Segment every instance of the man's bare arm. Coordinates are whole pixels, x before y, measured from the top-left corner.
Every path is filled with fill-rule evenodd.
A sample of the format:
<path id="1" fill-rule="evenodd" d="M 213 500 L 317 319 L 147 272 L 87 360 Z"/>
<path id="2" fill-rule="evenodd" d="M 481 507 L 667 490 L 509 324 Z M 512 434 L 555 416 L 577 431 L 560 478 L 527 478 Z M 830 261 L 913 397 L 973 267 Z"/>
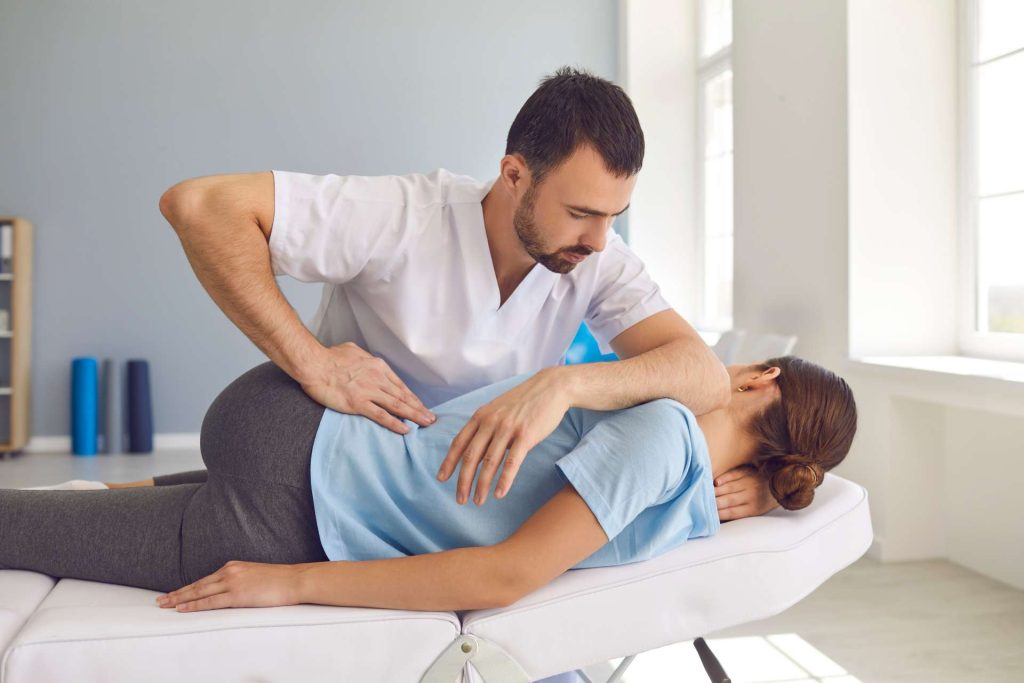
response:
<path id="1" fill-rule="evenodd" d="M 610 342 L 621 361 L 557 366 L 558 380 L 571 391 L 571 405 L 598 410 L 620 409 L 658 398 L 672 398 L 689 407 L 697 416 L 721 407 L 729 401 L 729 378 L 727 370 L 695 330 L 673 310 L 669 309 L 653 315 L 622 332 Z"/>
<path id="2" fill-rule="evenodd" d="M 183 181 L 168 189 L 160 199 L 160 211 L 176 231 L 188 259 L 201 284 L 228 318 L 280 368 L 296 380 L 315 401 L 342 413 L 361 414 L 400 434 L 409 429 L 395 417 L 408 418 L 425 427 L 433 421 L 430 413 L 387 364 L 351 343 L 326 348 L 307 329 L 277 285 L 271 265 L 269 242 L 274 220 L 275 198 L 273 173 L 267 172 L 206 176 Z"/>
<path id="3" fill-rule="evenodd" d="M 257 173 L 208 176 L 183 181 L 168 189 L 160 199 L 160 211 L 176 231 L 188 259 L 200 282 L 217 305 L 241 331 L 276 364 L 299 382 L 311 380 L 323 347 L 304 325 L 277 285 L 271 267 L 268 243 L 274 218 L 274 181 L 271 171 Z"/>

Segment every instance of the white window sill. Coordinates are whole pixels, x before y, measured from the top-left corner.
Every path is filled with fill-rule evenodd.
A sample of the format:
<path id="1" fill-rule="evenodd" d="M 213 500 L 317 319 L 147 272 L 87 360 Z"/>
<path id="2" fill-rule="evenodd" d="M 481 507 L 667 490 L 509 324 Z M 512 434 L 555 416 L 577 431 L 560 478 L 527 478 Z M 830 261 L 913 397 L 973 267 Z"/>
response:
<path id="1" fill-rule="evenodd" d="M 1013 382 L 1024 383 L 1024 363 L 962 356 L 892 356 L 888 357 L 875 356 L 854 359 L 855 363 L 877 366 L 901 368 L 952 375 L 990 378 Z"/>
<path id="2" fill-rule="evenodd" d="M 892 395 L 973 409 L 979 409 L 1014 415 L 1024 415 L 1024 363 L 962 356 L 874 356 L 850 359 L 847 369 L 861 375 L 886 382 Z"/>

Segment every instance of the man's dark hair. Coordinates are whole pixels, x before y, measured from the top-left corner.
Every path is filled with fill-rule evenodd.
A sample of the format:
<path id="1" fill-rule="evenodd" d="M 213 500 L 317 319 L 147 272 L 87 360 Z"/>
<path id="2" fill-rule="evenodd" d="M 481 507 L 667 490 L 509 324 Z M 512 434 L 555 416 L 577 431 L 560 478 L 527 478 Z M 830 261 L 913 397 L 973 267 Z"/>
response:
<path id="1" fill-rule="evenodd" d="M 631 101 L 622 88 L 607 80 L 570 67 L 562 67 L 552 75 L 545 78 L 519 111 L 508 133 L 506 154 L 520 153 L 524 158 L 535 183 L 540 183 L 548 172 L 563 162 L 582 144 L 587 143 L 593 146 L 603 159 L 608 170 L 616 176 L 627 177 L 635 174 L 641 169 L 644 153 L 644 136 Z"/>

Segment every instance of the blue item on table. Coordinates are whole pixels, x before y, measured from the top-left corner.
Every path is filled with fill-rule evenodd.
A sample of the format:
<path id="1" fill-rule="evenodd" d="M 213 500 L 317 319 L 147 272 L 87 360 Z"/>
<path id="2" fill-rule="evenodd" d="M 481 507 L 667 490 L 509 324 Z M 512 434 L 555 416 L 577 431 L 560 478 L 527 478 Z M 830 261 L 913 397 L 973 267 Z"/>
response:
<path id="1" fill-rule="evenodd" d="M 598 342 L 584 323 L 580 327 L 565 355 L 565 364 L 588 363 L 619 360 L 616 353 L 602 354 Z"/>
<path id="2" fill-rule="evenodd" d="M 95 455 L 97 451 L 98 401 L 98 377 L 97 360 L 93 357 L 77 357 L 72 360 L 71 424 L 72 442 L 72 452 L 76 455 Z"/>

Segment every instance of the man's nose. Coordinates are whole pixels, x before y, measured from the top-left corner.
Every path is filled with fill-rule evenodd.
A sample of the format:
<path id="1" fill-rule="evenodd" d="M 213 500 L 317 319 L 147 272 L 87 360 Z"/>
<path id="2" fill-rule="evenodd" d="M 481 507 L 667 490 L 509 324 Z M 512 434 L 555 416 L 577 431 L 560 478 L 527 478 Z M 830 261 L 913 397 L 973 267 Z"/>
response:
<path id="1" fill-rule="evenodd" d="M 605 248 L 612 223 L 611 219 L 599 221 L 595 229 L 584 236 L 583 244 L 594 252 L 601 252 Z"/>

